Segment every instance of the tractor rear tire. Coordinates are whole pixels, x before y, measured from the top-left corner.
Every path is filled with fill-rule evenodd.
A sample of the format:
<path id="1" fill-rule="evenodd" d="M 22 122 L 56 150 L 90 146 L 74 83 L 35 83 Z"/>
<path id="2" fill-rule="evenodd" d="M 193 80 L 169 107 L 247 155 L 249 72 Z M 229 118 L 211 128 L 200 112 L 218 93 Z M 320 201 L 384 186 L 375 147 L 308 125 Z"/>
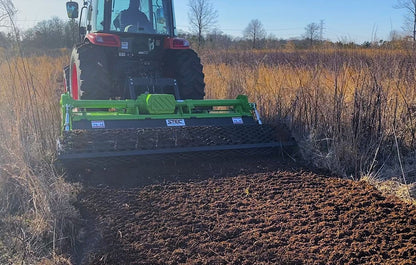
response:
<path id="1" fill-rule="evenodd" d="M 203 99 L 205 95 L 205 84 L 204 80 L 203 67 L 198 56 L 194 50 L 190 49 L 183 50 L 169 50 L 167 57 L 166 69 L 169 74 L 172 78 L 176 79 L 181 99 Z"/>
<path id="2" fill-rule="evenodd" d="M 73 49 L 70 62 L 70 92 L 72 97 L 77 100 L 80 99 L 92 99 L 105 100 L 111 98 L 112 83 L 109 68 L 109 59 L 105 52 L 104 47 L 94 46 L 95 45 L 84 44 L 86 45 L 79 46 Z"/>

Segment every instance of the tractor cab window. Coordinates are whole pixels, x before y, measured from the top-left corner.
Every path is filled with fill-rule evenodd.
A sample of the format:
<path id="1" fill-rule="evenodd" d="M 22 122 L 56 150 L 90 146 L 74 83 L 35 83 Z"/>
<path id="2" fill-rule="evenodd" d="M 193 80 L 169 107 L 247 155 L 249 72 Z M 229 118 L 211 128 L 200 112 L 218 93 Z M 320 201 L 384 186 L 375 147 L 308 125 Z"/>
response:
<path id="1" fill-rule="evenodd" d="M 103 31 L 104 29 L 104 1 L 106 0 L 94 0 L 93 11 L 94 13 L 95 11 L 95 15 L 93 15 L 93 23 L 95 26 L 96 31 Z"/>
<path id="2" fill-rule="evenodd" d="M 112 5 L 110 31 L 137 33 L 160 34 L 169 34 L 170 30 L 170 21 L 173 20 L 166 17 L 169 12 L 167 0 L 113 0 Z"/>

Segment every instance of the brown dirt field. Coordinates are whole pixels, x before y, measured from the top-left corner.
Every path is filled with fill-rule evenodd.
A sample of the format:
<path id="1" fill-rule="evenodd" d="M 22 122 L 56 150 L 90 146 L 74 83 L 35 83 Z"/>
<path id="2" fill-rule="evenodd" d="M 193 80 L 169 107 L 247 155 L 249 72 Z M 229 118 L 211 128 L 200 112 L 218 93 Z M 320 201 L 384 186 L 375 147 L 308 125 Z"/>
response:
<path id="1" fill-rule="evenodd" d="M 81 264 L 416 264 L 416 207 L 404 203 L 393 197 L 386 197 L 367 183 L 330 177 L 297 168 L 276 165 L 268 167 L 257 166 L 258 173 L 251 171 L 228 177 L 200 179 L 130 188 L 92 186 L 86 187 L 80 196 L 79 206 L 87 222 L 83 238 L 85 246 L 78 255 L 83 257 L 77 261 Z"/>

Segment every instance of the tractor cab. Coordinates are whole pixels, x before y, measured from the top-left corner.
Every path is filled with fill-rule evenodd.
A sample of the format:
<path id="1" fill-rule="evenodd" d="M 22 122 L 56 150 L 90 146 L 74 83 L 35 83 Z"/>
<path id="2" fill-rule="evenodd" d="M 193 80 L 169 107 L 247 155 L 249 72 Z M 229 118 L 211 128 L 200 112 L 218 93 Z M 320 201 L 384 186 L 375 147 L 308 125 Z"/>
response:
<path id="1" fill-rule="evenodd" d="M 106 0 L 90 0 L 84 2 L 79 15 L 78 8 L 78 2 L 67 2 L 67 12 L 69 18 L 79 18 L 80 36 L 92 33 L 110 33 L 118 35 L 124 33 L 153 34 L 172 36 L 176 36 L 173 12 L 173 5 L 171 0 L 114 0 L 110 1 Z"/>

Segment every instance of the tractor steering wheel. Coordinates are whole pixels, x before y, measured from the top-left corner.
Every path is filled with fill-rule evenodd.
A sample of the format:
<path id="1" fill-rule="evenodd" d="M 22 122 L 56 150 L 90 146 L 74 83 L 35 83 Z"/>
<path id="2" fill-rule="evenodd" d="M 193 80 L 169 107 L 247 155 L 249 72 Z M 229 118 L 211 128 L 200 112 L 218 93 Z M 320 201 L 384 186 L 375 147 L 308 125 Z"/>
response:
<path id="1" fill-rule="evenodd" d="M 128 25 L 124 28 L 124 32 L 136 33 L 138 32 L 138 28 L 132 25 Z"/>

